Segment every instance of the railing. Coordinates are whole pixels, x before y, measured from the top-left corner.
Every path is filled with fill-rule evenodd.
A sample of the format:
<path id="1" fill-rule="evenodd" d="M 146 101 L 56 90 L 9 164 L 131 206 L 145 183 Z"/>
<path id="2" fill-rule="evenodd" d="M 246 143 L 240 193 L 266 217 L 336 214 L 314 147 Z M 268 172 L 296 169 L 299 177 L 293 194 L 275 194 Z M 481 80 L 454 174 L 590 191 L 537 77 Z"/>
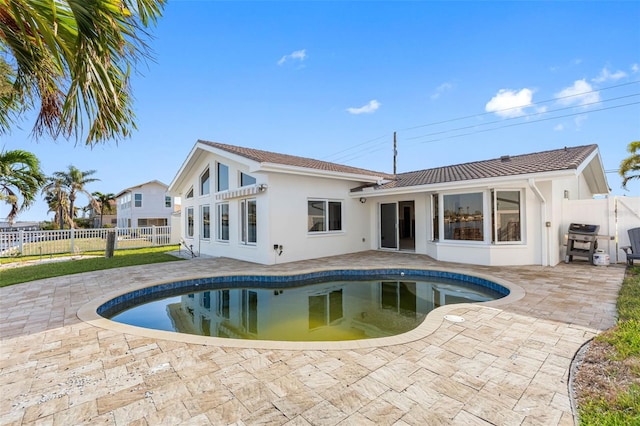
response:
<path id="1" fill-rule="evenodd" d="M 171 226 L 150 226 L 152 227 L 128 228 L 73 229 L 65 230 L 39 231 L 26 231 L 22 230 L 16 231 L 0 232 L 0 257 L 16 256 L 43 255 L 66 253 L 77 254 L 89 251 L 101 251 L 106 249 L 107 233 L 116 232 L 115 249 L 136 248 L 177 244 L 171 241 Z"/>

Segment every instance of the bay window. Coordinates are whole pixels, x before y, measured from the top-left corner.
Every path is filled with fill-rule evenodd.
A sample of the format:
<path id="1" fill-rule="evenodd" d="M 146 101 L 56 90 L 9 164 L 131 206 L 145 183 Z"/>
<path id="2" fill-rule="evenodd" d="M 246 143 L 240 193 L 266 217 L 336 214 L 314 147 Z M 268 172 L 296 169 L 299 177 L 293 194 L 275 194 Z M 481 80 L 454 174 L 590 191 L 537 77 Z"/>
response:
<path id="1" fill-rule="evenodd" d="M 521 191 L 517 190 L 495 190 L 491 192 L 492 204 L 492 211 L 493 241 L 497 243 L 510 242 L 518 242 L 522 241 L 521 229 L 522 215 Z"/>
<path id="2" fill-rule="evenodd" d="M 480 241 L 484 240 L 483 228 L 484 224 L 483 205 L 483 192 L 471 193 L 453 194 L 443 195 L 444 225 L 444 240 Z"/>

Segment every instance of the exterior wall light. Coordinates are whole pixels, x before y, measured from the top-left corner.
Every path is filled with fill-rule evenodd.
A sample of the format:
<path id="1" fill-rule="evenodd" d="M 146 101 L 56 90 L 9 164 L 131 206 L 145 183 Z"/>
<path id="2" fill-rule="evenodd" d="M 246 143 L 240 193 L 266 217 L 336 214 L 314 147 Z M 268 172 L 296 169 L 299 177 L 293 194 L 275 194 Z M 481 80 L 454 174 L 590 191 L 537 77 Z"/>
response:
<path id="1" fill-rule="evenodd" d="M 364 197 L 360 197 L 359 199 L 360 203 L 364 204 L 365 202 L 366 204 L 367 199 Z"/>
<path id="2" fill-rule="evenodd" d="M 263 192 L 267 189 L 267 185 L 265 184 L 261 184 L 258 186 L 258 190 L 261 192 Z"/>

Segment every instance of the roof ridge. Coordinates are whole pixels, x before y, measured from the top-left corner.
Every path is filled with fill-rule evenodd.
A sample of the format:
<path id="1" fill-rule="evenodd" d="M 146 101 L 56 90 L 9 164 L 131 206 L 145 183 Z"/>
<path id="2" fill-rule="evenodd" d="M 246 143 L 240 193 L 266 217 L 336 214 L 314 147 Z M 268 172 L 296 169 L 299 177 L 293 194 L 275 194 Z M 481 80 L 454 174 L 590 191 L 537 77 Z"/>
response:
<path id="1" fill-rule="evenodd" d="M 279 164 L 317 169 L 323 169 L 295 164 L 301 161 L 319 164 L 327 166 L 334 166 L 325 168 L 327 170 L 337 167 L 347 170 L 350 170 L 387 178 L 392 178 L 392 175 L 388 173 L 352 166 L 327 161 L 319 160 L 310 157 L 306 157 L 253 148 L 245 147 L 199 139 L 198 142 L 247 158 L 260 163 L 267 162 L 272 162 Z M 298 160 L 289 162 L 265 161 L 260 155 L 268 157 L 275 156 L 287 159 Z"/>
<path id="2" fill-rule="evenodd" d="M 591 148 L 589 153 L 598 147 L 597 143 L 570 147 L 566 146 L 562 148 L 529 153 L 512 155 L 508 154 L 500 157 L 482 160 L 479 160 L 462 163 L 439 166 L 405 172 L 398 173 L 398 176 L 429 171 L 432 170 L 461 167 L 469 165 L 473 165 L 483 163 L 488 163 L 494 161 L 501 161 L 505 157 L 509 158 L 510 160 L 539 155 L 570 150 L 575 150 L 587 148 Z"/>

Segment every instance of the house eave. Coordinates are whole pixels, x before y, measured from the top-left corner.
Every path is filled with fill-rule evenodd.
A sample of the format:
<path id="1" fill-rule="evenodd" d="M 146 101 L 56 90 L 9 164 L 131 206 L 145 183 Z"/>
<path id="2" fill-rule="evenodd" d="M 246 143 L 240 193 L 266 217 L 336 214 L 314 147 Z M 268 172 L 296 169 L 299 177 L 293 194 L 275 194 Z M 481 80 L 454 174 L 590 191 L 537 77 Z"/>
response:
<path id="1" fill-rule="evenodd" d="M 389 181 L 378 175 L 372 175 L 349 173 L 335 171 L 315 169 L 303 167 L 284 165 L 272 163 L 261 163 L 255 171 L 269 172 L 291 174 L 305 176 L 318 177 L 369 183 L 377 183 L 383 181 Z"/>

